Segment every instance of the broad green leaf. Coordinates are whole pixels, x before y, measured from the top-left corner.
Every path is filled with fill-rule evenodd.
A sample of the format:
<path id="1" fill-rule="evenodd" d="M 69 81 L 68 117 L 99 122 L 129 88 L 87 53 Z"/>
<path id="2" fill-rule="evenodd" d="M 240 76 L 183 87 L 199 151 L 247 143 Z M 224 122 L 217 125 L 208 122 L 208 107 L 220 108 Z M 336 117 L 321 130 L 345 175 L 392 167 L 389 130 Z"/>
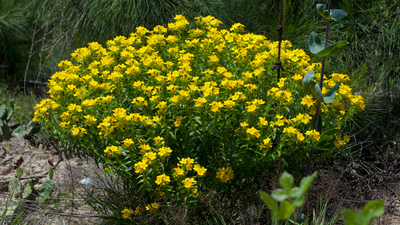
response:
<path id="1" fill-rule="evenodd" d="M 302 84 L 304 93 L 307 95 L 313 95 L 313 91 L 315 84 L 314 79 L 315 75 L 313 70 L 311 70 L 307 72 L 304 77 L 303 80 Z"/>
<path id="2" fill-rule="evenodd" d="M 313 149 L 324 151 L 330 151 L 332 148 L 332 141 L 330 140 L 322 139 L 322 140 L 320 139 L 319 141 L 315 143 L 313 147 L 315 148 Z"/>
<path id="3" fill-rule="evenodd" d="M 314 96 L 318 101 L 323 102 L 324 102 L 324 99 L 322 94 L 321 89 L 318 83 L 317 82 L 314 86 Z"/>
<path id="4" fill-rule="evenodd" d="M 300 183 L 300 189 L 302 193 L 303 196 L 307 190 L 317 175 L 317 172 L 315 172 L 311 175 L 303 178 L 302 179 Z"/>
<path id="5" fill-rule="evenodd" d="M 330 17 L 334 20 L 339 20 L 343 18 L 349 14 L 345 11 L 341 9 L 331 9 L 330 12 Z"/>
<path id="6" fill-rule="evenodd" d="M 263 191 L 259 191 L 259 194 L 264 203 L 267 204 L 267 205 L 269 208 L 277 213 L 278 213 L 279 209 L 276 203 L 268 194 Z"/>
<path id="7" fill-rule="evenodd" d="M 41 128 L 41 125 L 39 123 L 32 121 L 30 121 L 28 125 L 29 134 L 35 134 L 39 132 Z"/>
<path id="8" fill-rule="evenodd" d="M 314 148 L 318 150 L 327 151 L 328 151 L 332 149 L 332 140 L 334 137 L 334 135 L 338 134 L 342 131 L 338 129 L 331 129 L 329 130 L 324 132 L 320 137 L 319 141 L 314 144 Z"/>
<path id="9" fill-rule="evenodd" d="M 4 120 L 7 116 L 7 114 L 6 105 L 1 105 L 0 108 L 0 120 Z"/>
<path id="10" fill-rule="evenodd" d="M 305 195 L 301 195 L 301 196 L 294 200 L 292 203 L 294 206 L 299 207 L 303 205 L 305 200 Z"/>
<path id="11" fill-rule="evenodd" d="M 362 212 L 358 213 L 360 216 L 366 219 L 366 223 L 372 222 L 371 221 L 375 218 L 381 216 L 384 212 L 384 201 L 382 198 L 381 200 L 377 200 L 369 202 L 363 209 Z"/>
<path id="12" fill-rule="evenodd" d="M 322 16 L 327 19 L 330 19 L 331 17 L 331 16 L 327 10 L 326 9 L 326 5 L 324 4 L 317 4 L 316 6 L 318 13 Z"/>
<path id="13" fill-rule="evenodd" d="M 279 182 L 282 188 L 287 192 L 289 192 L 291 188 L 292 188 L 294 183 L 294 179 L 292 175 L 285 171 L 280 177 L 279 180 Z"/>
<path id="14" fill-rule="evenodd" d="M 289 192 L 289 197 L 293 198 L 297 198 L 301 196 L 302 194 L 301 189 L 299 187 L 296 187 L 292 188 Z"/>
<path id="15" fill-rule="evenodd" d="M 356 217 L 356 213 L 354 211 L 350 210 L 344 210 L 344 221 L 346 225 L 360 225 L 355 221 Z"/>
<path id="16" fill-rule="evenodd" d="M 324 49 L 324 46 L 322 42 L 317 33 L 313 32 L 312 32 L 309 39 L 309 46 L 310 50 L 313 54 L 317 54 L 318 53 Z"/>
<path id="17" fill-rule="evenodd" d="M 340 85 L 340 82 L 334 86 L 330 91 L 329 89 L 329 92 L 324 95 L 323 100 L 324 98 L 324 103 L 327 104 L 331 103 L 335 99 L 335 95 Z"/>
<path id="18" fill-rule="evenodd" d="M 280 208 L 279 213 L 276 214 L 276 218 L 279 220 L 285 220 L 289 218 L 292 214 L 294 209 L 294 206 L 288 201 L 283 201 L 280 206 Z"/>
<path id="19" fill-rule="evenodd" d="M 326 131 L 321 135 L 320 140 L 323 139 L 332 139 L 334 135 L 336 135 L 342 132 L 341 131 L 340 129 L 332 128 L 334 129 L 330 129 Z"/>
<path id="20" fill-rule="evenodd" d="M 23 125 L 19 127 L 13 131 L 12 136 L 18 138 L 24 138 L 27 134 L 28 136 L 28 132 L 26 131 L 26 127 L 27 126 Z"/>
<path id="21" fill-rule="evenodd" d="M 319 56 L 333 56 L 337 55 L 341 53 L 348 43 L 345 41 L 341 41 L 337 43 L 329 46 L 321 50 L 316 53 L 312 52 L 315 54 Z"/>
<path id="22" fill-rule="evenodd" d="M 287 192 L 283 189 L 278 189 L 274 190 L 271 194 L 271 197 L 277 201 L 281 202 L 285 200 L 289 197 Z"/>
<path id="23" fill-rule="evenodd" d="M 329 10 L 323 10 L 321 14 L 319 15 L 321 15 L 325 18 L 329 20 L 330 18 L 331 20 L 331 16 L 329 12 L 327 11 Z"/>
<path id="24" fill-rule="evenodd" d="M 318 12 L 318 13 L 322 13 L 322 11 L 326 9 L 326 5 L 324 4 L 316 4 L 316 8 Z"/>

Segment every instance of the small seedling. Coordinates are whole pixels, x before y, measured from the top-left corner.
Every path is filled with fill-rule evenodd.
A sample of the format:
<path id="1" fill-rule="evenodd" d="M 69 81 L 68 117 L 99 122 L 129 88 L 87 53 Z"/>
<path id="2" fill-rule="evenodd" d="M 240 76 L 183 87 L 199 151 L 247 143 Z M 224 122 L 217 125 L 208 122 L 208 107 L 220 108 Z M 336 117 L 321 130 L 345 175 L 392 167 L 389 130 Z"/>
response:
<path id="1" fill-rule="evenodd" d="M 49 198 L 51 197 L 55 187 L 55 184 L 53 180 L 52 181 L 53 175 L 54 173 L 53 168 L 50 167 L 49 172 L 49 177 L 50 179 L 45 180 L 40 188 L 40 195 L 39 200 L 44 203 L 47 203 Z"/>

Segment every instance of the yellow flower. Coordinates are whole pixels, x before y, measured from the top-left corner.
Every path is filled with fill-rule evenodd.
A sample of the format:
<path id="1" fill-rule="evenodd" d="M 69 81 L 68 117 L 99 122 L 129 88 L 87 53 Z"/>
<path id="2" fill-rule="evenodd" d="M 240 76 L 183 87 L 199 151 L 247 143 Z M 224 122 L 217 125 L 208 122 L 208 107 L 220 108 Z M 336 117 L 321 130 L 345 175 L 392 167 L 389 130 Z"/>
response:
<path id="1" fill-rule="evenodd" d="M 301 104 L 303 105 L 307 105 L 309 107 L 313 106 L 314 104 L 315 106 L 315 101 L 313 99 L 312 95 L 306 95 L 306 97 L 302 98 Z"/>
<path id="2" fill-rule="evenodd" d="M 158 155 L 162 157 L 162 156 L 166 155 L 169 156 L 172 152 L 171 148 L 167 147 L 161 147 L 158 152 Z"/>
<path id="3" fill-rule="evenodd" d="M 128 138 L 129 139 L 125 139 L 124 142 L 123 140 L 124 146 L 128 148 L 130 146 L 134 144 L 134 141 L 133 140 Z"/>
<path id="4" fill-rule="evenodd" d="M 246 122 L 241 122 L 240 125 L 243 129 L 246 129 L 247 125 L 248 126 L 250 125 Z"/>
<path id="5" fill-rule="evenodd" d="M 133 211 L 130 209 L 125 209 L 120 212 L 124 214 L 122 215 L 124 219 L 127 219 L 132 213 L 133 215 Z"/>
<path id="6" fill-rule="evenodd" d="M 170 177 L 165 175 L 166 174 L 162 174 L 162 175 L 157 176 L 157 178 L 155 182 L 157 185 L 164 185 L 169 182 L 170 182 Z"/>
<path id="7" fill-rule="evenodd" d="M 261 126 L 268 126 L 268 121 L 263 117 L 259 117 L 259 121 L 258 125 Z"/>
<path id="8" fill-rule="evenodd" d="M 206 168 L 201 166 L 198 164 L 196 164 L 193 169 L 194 170 L 196 171 L 199 176 L 204 176 L 207 170 Z"/>
<path id="9" fill-rule="evenodd" d="M 223 182 L 226 183 L 234 177 L 232 168 L 230 167 L 221 167 L 223 168 L 219 168 L 217 173 L 216 176 L 218 178 Z"/>
<path id="10" fill-rule="evenodd" d="M 262 144 L 259 145 L 260 150 L 266 148 L 270 148 L 272 147 L 272 143 L 270 138 L 267 138 L 262 141 Z"/>
<path id="11" fill-rule="evenodd" d="M 248 129 L 247 128 L 246 133 L 247 133 L 251 135 L 252 137 L 256 137 L 258 138 L 260 137 L 260 133 L 259 130 L 258 130 L 253 127 Z"/>
<path id="12" fill-rule="evenodd" d="M 156 159 L 156 153 L 152 152 L 147 152 L 147 154 L 146 152 L 144 156 L 148 158 L 149 160 L 153 160 Z"/>
<path id="13" fill-rule="evenodd" d="M 163 102 L 159 102 L 158 105 L 155 106 L 155 108 L 162 110 L 166 108 L 167 106 L 167 102 L 165 101 L 161 101 Z"/>
<path id="14" fill-rule="evenodd" d="M 208 105 L 211 105 L 211 112 L 212 110 L 215 114 L 216 113 L 218 112 L 220 107 L 223 107 L 223 104 L 220 102 L 213 102 L 210 104 Z"/>
<path id="15" fill-rule="evenodd" d="M 219 62 L 219 58 L 217 56 L 213 55 L 211 56 L 209 56 L 209 60 L 211 64 L 217 64 Z"/>
<path id="16" fill-rule="evenodd" d="M 178 116 L 176 119 L 175 123 L 174 121 L 175 127 L 177 127 L 181 126 L 181 122 L 184 117 L 182 116 Z"/>
<path id="17" fill-rule="evenodd" d="M 204 98 L 200 97 L 194 100 L 195 102 L 195 107 L 199 107 L 198 108 L 202 107 L 202 104 L 206 103 L 208 101 Z"/>
<path id="18" fill-rule="evenodd" d="M 155 202 L 153 203 L 151 203 L 151 207 L 154 209 L 158 209 L 159 208 L 159 204 Z"/>
<path id="19" fill-rule="evenodd" d="M 156 144 L 160 144 L 162 140 L 163 142 L 164 138 L 159 136 L 158 136 L 154 138 L 154 140 Z"/>
<path id="20" fill-rule="evenodd" d="M 224 100 L 224 105 L 229 109 L 233 109 L 231 108 L 235 107 L 236 103 L 234 101 L 230 100 L 226 100 L 225 102 Z"/>
<path id="21" fill-rule="evenodd" d="M 197 182 L 193 179 L 195 178 L 187 178 L 181 182 L 185 183 L 184 184 L 184 187 L 189 189 L 190 187 L 191 189 L 192 184 L 196 183 Z"/>
<path id="22" fill-rule="evenodd" d="M 134 212 L 135 214 L 139 214 L 142 210 L 142 209 L 140 205 L 136 207 Z"/>
<path id="23" fill-rule="evenodd" d="M 247 112 L 255 112 L 258 107 L 256 105 L 250 104 L 252 105 L 246 106 L 247 110 Z"/>
<path id="24" fill-rule="evenodd" d="M 187 157 L 189 158 L 182 158 L 179 163 L 181 165 L 185 165 L 186 170 L 188 171 L 192 170 L 194 161 L 194 159 Z"/>
<path id="25" fill-rule="evenodd" d="M 184 174 L 184 170 L 183 170 L 180 168 L 173 168 L 174 172 L 174 177 L 181 176 Z"/>
<path id="26" fill-rule="evenodd" d="M 319 141 L 320 137 L 320 133 L 319 132 L 314 130 L 309 130 L 311 131 L 306 131 L 306 132 L 305 134 L 309 136 L 310 138 L 311 136 L 311 139 L 315 141 Z"/>

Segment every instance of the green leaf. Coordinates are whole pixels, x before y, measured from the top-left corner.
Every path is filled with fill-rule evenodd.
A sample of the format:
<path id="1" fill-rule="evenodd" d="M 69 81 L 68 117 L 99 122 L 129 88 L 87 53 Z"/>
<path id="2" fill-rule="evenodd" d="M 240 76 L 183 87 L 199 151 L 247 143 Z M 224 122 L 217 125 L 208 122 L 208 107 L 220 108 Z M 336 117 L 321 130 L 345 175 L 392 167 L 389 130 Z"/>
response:
<path id="1" fill-rule="evenodd" d="M 52 167 L 50 167 L 49 170 L 49 172 L 48 172 L 50 180 L 52 180 L 53 179 L 54 171 Z"/>
<path id="2" fill-rule="evenodd" d="M 333 136 L 338 134 L 342 132 L 341 131 L 340 129 L 332 128 L 334 129 L 330 129 L 326 131 L 321 135 L 320 140 L 322 139 L 326 139 L 329 140 L 333 138 Z"/>
<path id="3" fill-rule="evenodd" d="M 292 214 L 294 210 L 294 206 L 288 201 L 283 201 L 280 206 L 280 210 L 279 213 L 276 214 L 276 218 L 279 220 L 285 220 L 289 218 Z"/>
<path id="4" fill-rule="evenodd" d="M 317 82 L 314 86 L 314 91 L 313 93 L 315 98 L 320 102 L 324 102 L 324 99 L 322 94 L 321 89 L 318 83 Z"/>
<path id="5" fill-rule="evenodd" d="M 23 170 L 21 168 L 17 168 L 16 173 L 18 179 L 22 177 L 23 173 Z"/>
<path id="6" fill-rule="evenodd" d="M 324 4 L 317 4 L 316 7 L 317 10 L 320 15 L 327 19 L 331 19 L 331 17 L 329 13 L 326 9 L 326 5 Z"/>
<path id="7" fill-rule="evenodd" d="M 319 56 L 333 56 L 337 55 L 341 53 L 348 43 L 345 41 L 341 41 L 337 43 L 329 46 L 320 51 L 316 53 L 313 53 Z"/>
<path id="8" fill-rule="evenodd" d="M 301 195 L 301 196 L 295 199 L 292 203 L 294 206 L 299 207 L 303 205 L 305 200 L 305 195 Z"/>
<path id="9" fill-rule="evenodd" d="M 289 192 L 289 197 L 292 198 L 297 198 L 301 196 L 302 194 L 301 189 L 299 187 L 296 187 L 292 188 Z"/>
<path id="10" fill-rule="evenodd" d="M 271 197 L 276 200 L 280 202 L 281 202 L 287 199 L 288 198 L 289 198 L 288 192 L 283 189 L 277 189 L 275 190 L 271 193 Z"/>
<path id="11" fill-rule="evenodd" d="M 315 143 L 314 146 L 315 149 L 324 151 L 328 151 L 332 149 L 332 140 L 334 137 L 334 135 L 338 134 L 342 131 L 338 129 L 331 129 L 329 130 L 324 132 L 321 136 L 318 142 Z"/>
<path id="12" fill-rule="evenodd" d="M 311 175 L 303 178 L 302 179 L 300 183 L 300 189 L 303 196 L 305 193 L 308 189 L 311 184 L 317 175 L 317 172 L 315 172 Z"/>
<path id="13" fill-rule="evenodd" d="M 303 80 L 302 84 L 304 93 L 307 95 L 313 95 L 313 91 L 315 84 L 314 79 L 315 75 L 313 70 L 311 70 L 307 72 L 304 77 Z"/>
<path id="14" fill-rule="evenodd" d="M 384 212 L 384 201 L 382 198 L 381 200 L 377 200 L 369 202 L 363 209 L 362 212 L 358 213 L 360 216 L 366 219 L 366 223 L 370 223 L 374 218 L 381 216 Z"/>
<path id="15" fill-rule="evenodd" d="M 332 141 L 330 140 L 322 139 L 322 140 L 320 139 L 319 141 L 315 143 L 313 147 L 317 150 L 326 151 L 330 151 L 332 148 Z"/>
<path id="16" fill-rule="evenodd" d="M 326 9 L 326 5 L 324 4 L 316 4 L 316 8 L 318 12 L 318 13 L 322 13 L 322 11 Z"/>
<path id="17" fill-rule="evenodd" d="M 14 112 L 14 109 L 11 109 L 10 112 L 9 112 L 7 117 L 6 120 L 8 123 L 10 121 L 12 116 L 13 116 Z"/>
<path id="18" fill-rule="evenodd" d="M 355 221 L 356 215 L 357 214 L 353 211 L 349 210 L 344 210 L 344 221 L 346 225 L 357 225 L 359 224 Z"/>
<path id="19" fill-rule="evenodd" d="M 27 134 L 28 136 L 28 132 L 26 131 L 26 127 L 27 126 L 23 125 L 21 126 L 20 126 L 16 129 L 13 131 L 12 136 L 18 138 L 24 138 Z"/>
<path id="20" fill-rule="evenodd" d="M 0 108 L 0 120 L 4 120 L 7 116 L 7 114 L 6 105 L 1 105 Z"/>
<path id="21" fill-rule="evenodd" d="M 294 182 L 294 179 L 292 175 L 285 171 L 280 177 L 279 180 L 279 182 L 282 188 L 287 192 L 289 192 L 293 186 Z"/>
<path id="22" fill-rule="evenodd" d="M 314 54 L 316 54 L 324 49 L 324 46 L 322 42 L 317 33 L 313 32 L 312 32 L 309 39 L 309 45 L 310 51 Z"/>
<path id="23" fill-rule="evenodd" d="M 324 98 L 324 103 L 327 104 L 331 103 L 335 99 L 335 95 L 340 85 L 340 82 L 334 86 L 330 91 L 329 89 L 329 92 L 324 95 L 323 100 Z"/>
<path id="24" fill-rule="evenodd" d="M 276 203 L 268 194 L 263 191 L 258 191 L 259 194 L 264 203 L 267 204 L 267 205 L 269 208 L 277 213 L 278 213 L 279 209 Z"/>
<path id="25" fill-rule="evenodd" d="M 29 134 L 35 134 L 39 132 L 41 128 L 41 125 L 38 123 L 33 121 L 29 121 L 31 122 L 29 123 L 27 129 L 29 132 Z"/>
<path id="26" fill-rule="evenodd" d="M 347 16 L 348 14 L 347 12 L 341 9 L 331 9 L 330 12 L 330 17 L 334 20 L 339 20 Z"/>

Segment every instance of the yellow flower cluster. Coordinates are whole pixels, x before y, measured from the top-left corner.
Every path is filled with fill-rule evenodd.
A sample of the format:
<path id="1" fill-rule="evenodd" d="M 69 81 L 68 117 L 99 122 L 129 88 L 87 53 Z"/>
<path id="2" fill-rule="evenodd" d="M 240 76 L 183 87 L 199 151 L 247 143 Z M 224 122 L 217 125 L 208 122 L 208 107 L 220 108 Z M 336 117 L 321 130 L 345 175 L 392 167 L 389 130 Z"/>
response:
<path id="1" fill-rule="evenodd" d="M 120 212 L 124 214 L 122 215 L 124 219 L 128 219 L 126 218 L 130 217 L 130 215 L 134 213 L 133 210 L 129 209 L 125 209 Z"/>
<path id="2" fill-rule="evenodd" d="M 231 167 L 221 167 L 223 168 L 219 168 L 217 173 L 216 176 L 216 177 L 222 181 L 222 182 L 227 183 L 227 181 L 232 180 L 234 177 L 233 171 Z"/>
<path id="3" fill-rule="evenodd" d="M 192 194 L 201 184 L 203 176 L 213 176 L 205 171 L 218 171 L 216 177 L 225 183 L 233 178 L 233 169 L 239 175 L 240 160 L 247 159 L 274 161 L 278 153 L 269 149 L 281 149 L 280 155 L 290 156 L 294 154 L 290 145 L 297 145 L 298 149 L 306 149 L 320 137 L 310 131 L 311 121 L 315 114 L 317 103 L 313 97 L 304 95 L 301 82 L 306 72 L 312 69 L 318 71 L 321 67 L 321 63 L 311 63 L 308 55 L 302 49 L 292 49 L 290 41 L 282 41 L 281 61 L 287 68 L 278 82 L 275 72 L 265 69 L 272 66 L 278 52 L 278 42 L 271 42 L 263 36 L 249 33 L 243 34 L 243 24 L 235 24 L 229 29 L 219 29 L 221 22 L 210 16 L 196 18 L 197 28 L 189 29 L 186 18 L 178 14 L 173 22 L 166 27 L 156 26 L 152 31 L 140 26 L 128 37 L 119 36 L 107 42 L 104 47 L 95 42 L 72 53 L 72 61 L 65 60 L 59 63 L 61 70 L 52 75 L 48 85 L 51 99 L 45 99 L 35 106 L 35 116 L 33 120 L 40 123 L 61 140 L 87 147 L 88 151 L 92 152 L 112 171 L 119 174 L 127 181 L 137 183 L 136 178 L 146 183 L 149 193 L 154 192 L 153 185 L 165 192 L 168 185 L 192 186 Z M 332 74 L 324 79 L 324 93 L 341 81 L 341 85 L 332 104 L 321 104 L 326 129 L 344 125 L 346 121 L 352 114 L 364 109 L 365 105 L 362 96 L 352 94 L 348 76 L 343 74 Z M 336 139 L 335 146 L 341 146 L 348 142 L 346 136 Z M 222 167 L 221 155 L 224 159 L 232 167 Z M 210 142 L 218 145 L 209 147 Z M 232 156 L 238 154 L 244 158 Z M 180 181 L 171 183 L 171 179 Z M 205 154 L 208 158 L 200 159 Z M 150 205 L 150 209 L 158 207 Z"/>

